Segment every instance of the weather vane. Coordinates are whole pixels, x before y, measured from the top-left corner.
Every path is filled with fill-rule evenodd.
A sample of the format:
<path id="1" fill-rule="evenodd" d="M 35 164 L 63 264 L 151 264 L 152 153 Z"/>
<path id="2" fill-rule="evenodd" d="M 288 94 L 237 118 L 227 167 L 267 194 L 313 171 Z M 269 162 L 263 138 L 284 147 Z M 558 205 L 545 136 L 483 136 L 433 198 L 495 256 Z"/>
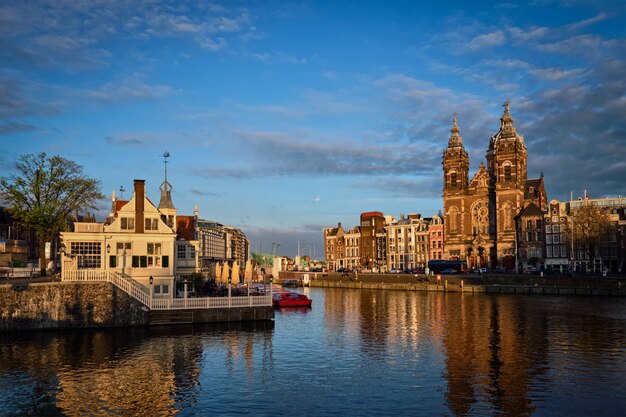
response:
<path id="1" fill-rule="evenodd" d="M 124 199 L 122 198 L 124 198 L 123 194 L 125 191 L 124 186 L 120 186 L 119 189 L 120 194 L 120 198 Z"/>
<path id="2" fill-rule="evenodd" d="M 167 151 L 166 150 L 163 154 L 164 161 L 165 173 L 165 181 L 167 181 L 167 165 L 168 161 L 166 160 L 170 157 L 170 153 Z"/>

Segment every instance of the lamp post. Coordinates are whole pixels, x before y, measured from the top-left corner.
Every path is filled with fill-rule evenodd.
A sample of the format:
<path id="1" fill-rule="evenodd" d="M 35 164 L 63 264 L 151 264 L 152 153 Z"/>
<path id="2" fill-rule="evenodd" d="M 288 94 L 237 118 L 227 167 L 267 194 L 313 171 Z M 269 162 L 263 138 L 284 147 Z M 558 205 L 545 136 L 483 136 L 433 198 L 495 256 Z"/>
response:
<path id="1" fill-rule="evenodd" d="M 149 278 L 150 290 L 150 306 L 152 307 L 153 289 L 153 282 L 154 280 L 152 274 Z"/>
<path id="2" fill-rule="evenodd" d="M 231 305 L 231 291 L 232 273 L 231 275 L 232 270 L 229 269 L 228 284 L 228 306 L 230 309 Z"/>
<path id="3" fill-rule="evenodd" d="M 273 295 L 272 296 L 273 285 L 273 276 L 270 276 L 269 281 L 270 279 L 270 304 L 271 306 Z"/>

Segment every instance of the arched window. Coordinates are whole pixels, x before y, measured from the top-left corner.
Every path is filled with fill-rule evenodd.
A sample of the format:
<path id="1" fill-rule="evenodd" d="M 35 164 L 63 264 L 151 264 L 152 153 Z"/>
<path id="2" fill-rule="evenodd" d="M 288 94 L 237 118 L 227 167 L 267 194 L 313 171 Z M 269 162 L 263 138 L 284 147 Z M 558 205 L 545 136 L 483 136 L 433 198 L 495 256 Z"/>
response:
<path id="1" fill-rule="evenodd" d="M 506 230 L 510 230 L 512 227 L 512 213 L 511 204 L 507 202 L 507 203 L 504 204 L 503 211 L 503 228 Z"/>
<path id="2" fill-rule="evenodd" d="M 457 188 L 457 175 L 456 171 L 451 171 L 450 174 L 450 182 L 451 188 Z"/>
<path id="3" fill-rule="evenodd" d="M 458 228 L 458 219 L 457 221 L 458 213 L 458 209 L 454 206 L 452 206 L 449 211 L 449 218 L 450 228 L 451 232 L 456 233 Z"/>
<path id="4" fill-rule="evenodd" d="M 512 180 L 512 168 L 510 162 L 505 162 L 503 166 L 504 176 L 504 181 L 508 181 L 507 182 Z"/>
<path id="5" fill-rule="evenodd" d="M 485 199 L 480 201 L 476 202 L 472 208 L 472 229 L 475 234 L 488 235 L 489 218 L 489 214 L 488 203 Z"/>

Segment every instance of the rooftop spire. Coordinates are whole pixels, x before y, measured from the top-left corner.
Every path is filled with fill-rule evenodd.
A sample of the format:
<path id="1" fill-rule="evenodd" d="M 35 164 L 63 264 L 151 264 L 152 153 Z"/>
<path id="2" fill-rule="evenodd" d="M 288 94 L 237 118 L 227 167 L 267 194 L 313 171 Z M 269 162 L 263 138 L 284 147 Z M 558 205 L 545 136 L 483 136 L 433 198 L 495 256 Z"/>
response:
<path id="1" fill-rule="evenodd" d="M 462 139 L 460 135 L 460 130 L 457 124 L 457 113 L 455 112 L 454 111 L 453 126 L 450 130 L 452 134 L 449 140 L 448 148 L 449 147 L 459 146 L 463 147 L 462 140 Z"/>
<path id="2" fill-rule="evenodd" d="M 170 157 L 170 153 L 166 150 L 163 155 L 164 161 L 164 168 L 165 174 L 163 183 L 161 184 L 159 188 L 161 192 L 161 197 L 160 202 L 158 207 L 159 209 L 166 208 L 174 209 L 175 207 L 172 200 L 171 195 L 172 185 L 168 182 L 167 177 L 167 168 L 168 158 Z"/>
<path id="3" fill-rule="evenodd" d="M 504 113 L 501 119 L 501 129 L 509 129 L 514 131 L 513 124 L 513 118 L 511 117 L 510 110 L 509 105 L 510 107 L 510 100 L 506 100 L 503 105 L 504 109 Z"/>

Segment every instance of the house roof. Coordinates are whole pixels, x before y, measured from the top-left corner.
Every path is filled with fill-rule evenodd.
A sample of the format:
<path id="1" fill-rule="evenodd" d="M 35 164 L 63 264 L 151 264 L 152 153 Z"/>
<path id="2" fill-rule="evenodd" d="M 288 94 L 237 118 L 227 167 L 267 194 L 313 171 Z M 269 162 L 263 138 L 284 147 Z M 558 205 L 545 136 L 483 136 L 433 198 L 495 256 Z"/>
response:
<path id="1" fill-rule="evenodd" d="M 531 203 L 523 209 L 522 210 L 518 215 L 518 217 L 535 216 L 543 216 L 544 212 L 540 210 L 538 206 L 536 204 L 532 203 Z"/>
<path id="2" fill-rule="evenodd" d="M 177 230 L 177 234 L 176 239 L 178 240 L 183 239 L 189 241 L 194 240 L 195 236 L 195 227 L 194 216 L 177 216 L 176 219 Z"/>
<path id="3" fill-rule="evenodd" d="M 378 211 L 373 211 L 369 212 L 365 212 L 361 214 L 361 218 L 378 217 L 384 217 L 383 213 Z"/>
<path id="4" fill-rule="evenodd" d="M 129 201 L 130 200 L 116 200 L 115 203 L 115 211 L 116 213 L 124 207 Z"/>

